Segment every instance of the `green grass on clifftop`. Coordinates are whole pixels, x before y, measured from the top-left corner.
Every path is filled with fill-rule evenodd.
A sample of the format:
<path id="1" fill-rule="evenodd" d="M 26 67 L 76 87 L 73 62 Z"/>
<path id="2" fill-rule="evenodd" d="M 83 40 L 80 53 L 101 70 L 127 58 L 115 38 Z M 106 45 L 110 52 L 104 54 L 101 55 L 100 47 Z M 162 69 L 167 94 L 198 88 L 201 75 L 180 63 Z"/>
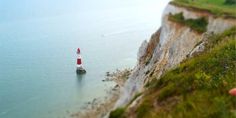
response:
<path id="1" fill-rule="evenodd" d="M 198 32 L 201 33 L 205 32 L 207 29 L 208 22 L 206 18 L 203 17 L 195 19 L 185 19 L 182 12 L 181 13 L 173 14 L 175 15 L 169 14 L 168 20 L 169 19 L 171 21 L 179 23 L 185 25 Z"/>
<path id="2" fill-rule="evenodd" d="M 173 0 L 171 3 L 176 5 L 185 7 L 190 8 L 196 9 L 203 10 L 207 11 L 217 16 L 221 16 L 232 17 L 236 18 L 236 0 Z"/>

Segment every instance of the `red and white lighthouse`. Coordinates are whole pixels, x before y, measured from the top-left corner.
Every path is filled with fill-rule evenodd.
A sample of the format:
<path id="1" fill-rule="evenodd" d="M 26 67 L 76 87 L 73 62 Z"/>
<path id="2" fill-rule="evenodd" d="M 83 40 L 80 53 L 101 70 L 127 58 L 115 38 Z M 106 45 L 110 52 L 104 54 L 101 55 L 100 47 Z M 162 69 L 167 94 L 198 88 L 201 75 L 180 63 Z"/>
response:
<path id="1" fill-rule="evenodd" d="M 77 69 L 76 70 L 77 74 L 81 74 L 86 73 L 86 70 L 83 68 L 82 63 L 82 59 L 80 49 L 79 47 L 77 50 L 77 56 L 78 54 L 77 61 Z"/>

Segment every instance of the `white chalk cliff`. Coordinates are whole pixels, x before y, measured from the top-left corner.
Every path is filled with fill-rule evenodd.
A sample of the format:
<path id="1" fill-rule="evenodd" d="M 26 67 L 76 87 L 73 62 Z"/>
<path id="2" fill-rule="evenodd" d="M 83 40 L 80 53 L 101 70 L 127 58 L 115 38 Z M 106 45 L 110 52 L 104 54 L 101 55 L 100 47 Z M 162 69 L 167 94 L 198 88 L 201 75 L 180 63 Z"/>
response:
<path id="1" fill-rule="evenodd" d="M 139 50 L 138 55 L 138 60 L 137 64 L 129 78 L 126 82 L 121 94 L 120 98 L 117 102 L 115 107 L 125 106 L 132 98 L 135 94 L 144 90 L 144 84 L 150 81 L 150 75 L 156 75 L 154 79 L 158 79 L 165 71 L 178 65 L 180 62 L 189 57 L 195 52 L 203 50 L 205 48 L 202 44 L 207 36 L 214 33 L 219 33 L 235 25 L 236 25 L 236 20 L 232 18 L 215 17 L 215 16 L 209 13 L 201 11 L 194 10 L 190 10 L 186 8 L 173 5 L 174 4 L 168 4 L 166 8 L 163 13 L 162 20 L 162 25 L 160 29 L 155 33 L 154 33 L 149 42 L 145 40 L 142 44 Z M 199 33 L 193 30 L 187 26 L 182 25 L 168 20 L 168 16 L 170 13 L 174 14 L 182 12 L 184 17 L 187 19 L 192 18 L 194 19 L 202 17 L 206 17 L 208 21 L 207 31 L 203 33 Z"/>

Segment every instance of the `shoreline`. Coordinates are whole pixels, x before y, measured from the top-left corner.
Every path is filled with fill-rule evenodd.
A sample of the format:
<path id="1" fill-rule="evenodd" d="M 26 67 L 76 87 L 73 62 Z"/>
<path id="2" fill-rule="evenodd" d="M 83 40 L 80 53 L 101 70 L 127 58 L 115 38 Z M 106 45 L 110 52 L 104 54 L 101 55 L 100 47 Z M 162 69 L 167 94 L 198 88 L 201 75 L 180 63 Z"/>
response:
<path id="1" fill-rule="evenodd" d="M 128 78 L 132 70 L 130 69 L 118 70 L 118 68 L 115 72 L 109 73 L 111 72 L 106 72 L 106 78 L 103 80 L 101 81 L 106 82 L 111 82 L 111 81 L 116 83 L 114 87 L 109 88 L 106 90 L 105 90 L 107 95 L 101 98 L 95 98 L 91 101 L 84 104 L 86 105 L 82 107 L 81 110 L 75 113 L 70 114 L 70 116 L 68 117 L 75 118 L 105 118 L 109 117 L 109 114 L 112 110 L 117 100 L 119 99 L 120 95 L 120 91 L 122 87 L 123 87 L 125 82 Z"/>

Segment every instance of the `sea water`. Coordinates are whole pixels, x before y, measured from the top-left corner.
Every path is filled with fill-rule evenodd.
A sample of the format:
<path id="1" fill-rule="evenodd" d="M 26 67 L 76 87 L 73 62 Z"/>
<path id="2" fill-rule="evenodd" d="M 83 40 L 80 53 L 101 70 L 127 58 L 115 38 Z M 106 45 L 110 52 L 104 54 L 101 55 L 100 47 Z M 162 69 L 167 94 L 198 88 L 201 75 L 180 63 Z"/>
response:
<path id="1" fill-rule="evenodd" d="M 25 14 L 21 14 L 22 17 L 17 16 L 16 9 L 13 17 L 8 16 L 7 9 L 13 9 L 10 2 L 4 7 L 4 2 L 0 2 L 1 7 L 0 10 L 0 97 L 0 118 L 7 118 L 69 118 L 71 113 L 78 112 L 86 102 L 91 101 L 95 98 L 100 98 L 107 94 L 105 90 L 115 85 L 111 82 L 101 82 L 105 77 L 106 72 L 124 68 L 133 68 L 136 62 L 136 56 L 138 48 L 143 40 L 148 39 L 151 35 L 160 25 L 161 13 L 164 6 L 159 8 L 158 5 L 152 5 L 148 4 L 143 7 L 128 5 L 121 7 L 123 4 L 118 7 L 111 7 L 100 9 L 89 10 L 85 9 L 72 12 L 53 15 L 49 14 L 44 16 L 39 15 L 35 16 Z M 76 51 L 79 46 L 81 50 L 83 65 L 87 72 L 85 75 L 76 75 Z M 76 7 L 76 4 L 71 4 L 72 7 Z"/>

